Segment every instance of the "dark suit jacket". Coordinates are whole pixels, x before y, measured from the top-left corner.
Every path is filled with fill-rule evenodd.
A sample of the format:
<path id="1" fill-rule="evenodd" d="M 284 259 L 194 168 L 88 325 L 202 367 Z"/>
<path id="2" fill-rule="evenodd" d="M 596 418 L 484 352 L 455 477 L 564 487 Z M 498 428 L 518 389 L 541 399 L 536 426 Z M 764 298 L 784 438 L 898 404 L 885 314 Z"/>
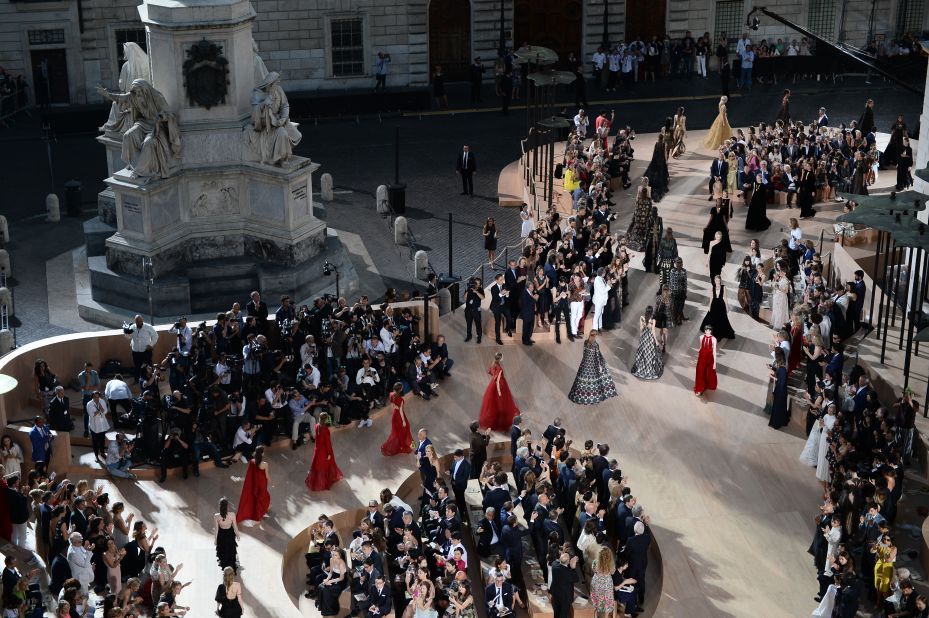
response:
<path id="1" fill-rule="evenodd" d="M 385 582 L 380 592 L 378 592 L 376 584 L 372 581 L 368 594 L 368 600 L 371 604 L 367 614 L 369 617 L 378 616 L 382 617 L 391 612 L 392 606 L 392 594 L 390 586 Z M 370 611 L 376 607 L 378 611 L 377 613 Z"/>
<path id="2" fill-rule="evenodd" d="M 501 286 L 495 283 L 490 289 L 491 299 L 489 307 L 493 312 L 500 311 L 505 304 L 504 299 L 500 296 Z M 502 289 L 506 289 L 507 286 L 505 282 Z"/>
<path id="3" fill-rule="evenodd" d="M 728 164 L 725 160 L 721 161 L 715 158 L 711 165 L 710 175 L 711 179 L 719 177 L 725 184 L 728 172 Z"/>
<path id="4" fill-rule="evenodd" d="M 497 520 L 499 521 L 501 510 L 504 504 L 511 499 L 508 490 L 501 487 L 497 487 L 486 493 L 482 502 L 483 508 L 493 507 L 494 508 Z"/>
<path id="5" fill-rule="evenodd" d="M 57 597 L 65 581 L 71 578 L 71 570 L 67 560 L 64 555 L 58 554 L 53 557 L 51 564 L 49 588 L 53 595 Z"/>
<path id="6" fill-rule="evenodd" d="M 407 368 L 406 377 L 408 383 L 411 389 L 414 393 L 419 394 L 421 389 L 417 380 L 417 372 L 416 368 L 415 363 L 410 363 L 409 367 Z"/>
<path id="7" fill-rule="evenodd" d="M 513 585 L 505 581 L 501 587 L 502 595 L 502 604 L 508 608 L 513 608 Z M 495 582 L 493 583 L 485 589 L 485 600 L 488 605 L 493 603 L 497 595 Z M 492 616 L 496 616 L 496 611 L 491 605 L 488 615 Z"/>
<path id="8" fill-rule="evenodd" d="M 640 581 L 644 581 L 644 577 L 648 562 L 648 550 L 651 538 L 651 534 L 647 528 L 645 533 L 633 536 L 628 539 L 623 550 L 624 555 L 629 564 L 628 577 L 634 577 Z"/>
<path id="9" fill-rule="evenodd" d="M 499 543 L 500 534 L 500 530 L 496 521 L 488 521 L 485 516 L 477 525 L 477 549 L 480 556 L 485 557 L 490 556 L 494 535 L 496 534 Z"/>
<path id="10" fill-rule="evenodd" d="M 53 430 L 60 431 L 70 431 L 74 426 L 73 420 L 70 415 L 70 402 L 68 397 L 64 397 L 62 402 L 57 398 L 53 398 L 49 404 L 48 417 L 49 425 Z"/>
<path id="11" fill-rule="evenodd" d="M 452 484 L 456 494 L 465 491 L 468 482 L 470 478 L 471 467 L 467 459 L 463 459 L 458 467 L 457 471 L 455 471 L 455 461 L 451 465 L 451 471 L 454 473 L 452 477 Z"/>
<path id="12" fill-rule="evenodd" d="M 559 562 L 555 562 L 552 567 L 551 578 L 549 585 L 549 589 L 553 597 L 558 599 L 565 603 L 571 603 L 574 596 L 574 585 L 580 580 L 576 569 L 571 569 L 569 566 L 563 565 Z"/>
<path id="13" fill-rule="evenodd" d="M 476 157 L 474 153 L 469 151 L 466 165 L 464 162 L 464 153 L 463 151 L 458 154 L 456 165 L 456 171 L 470 174 L 476 171 Z"/>
<path id="14" fill-rule="evenodd" d="M 534 319 L 535 313 L 536 300 L 528 289 L 523 291 L 520 308 L 520 314 L 523 320 L 527 320 L 531 321 Z"/>
<path id="15" fill-rule="evenodd" d="M 522 562 L 523 556 L 523 550 L 520 530 L 504 524 L 501 534 L 501 550 L 508 563 L 513 564 L 518 564 Z"/>
<path id="16" fill-rule="evenodd" d="M 88 522 L 87 517 L 78 510 L 76 509 L 71 512 L 69 520 L 69 525 L 73 526 L 76 532 L 86 535 Z"/>
<path id="17" fill-rule="evenodd" d="M 853 317 L 860 318 L 864 303 L 866 291 L 866 284 L 862 281 L 854 282 L 854 290 L 856 295 L 856 299 L 854 302 L 854 310 L 852 316 L 848 317 Z"/>
<path id="18" fill-rule="evenodd" d="M 486 459 L 487 455 L 487 446 L 490 440 L 489 434 L 488 436 L 478 432 L 472 432 L 469 441 L 470 455 L 471 461 L 483 463 Z"/>

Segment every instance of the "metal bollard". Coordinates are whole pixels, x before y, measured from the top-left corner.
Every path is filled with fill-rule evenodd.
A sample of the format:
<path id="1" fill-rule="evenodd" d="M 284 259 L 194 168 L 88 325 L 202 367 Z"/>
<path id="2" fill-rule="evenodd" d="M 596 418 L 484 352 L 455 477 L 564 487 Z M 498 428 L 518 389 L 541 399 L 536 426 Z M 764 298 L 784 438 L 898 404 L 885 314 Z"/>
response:
<path id="1" fill-rule="evenodd" d="M 394 222 L 394 242 L 398 245 L 407 245 L 408 231 L 407 219 L 401 216 L 396 218 Z"/>
<path id="2" fill-rule="evenodd" d="M 6 216 L 0 215 L 0 243 L 6 243 L 10 242 L 10 236 L 8 222 Z"/>
<path id="3" fill-rule="evenodd" d="M 328 202 L 333 200 L 333 180 L 332 175 L 328 173 L 325 173 L 321 175 L 320 183 L 321 200 Z"/>
<path id="4" fill-rule="evenodd" d="M 452 304 L 451 293 L 448 288 L 443 288 L 438 291 L 437 297 L 440 315 L 444 315 L 452 311 Z"/>
<path id="5" fill-rule="evenodd" d="M 429 261 L 427 252 L 423 250 L 418 250 L 414 256 L 414 269 L 417 279 L 423 280 L 427 280 L 429 272 Z"/>
<path id="6" fill-rule="evenodd" d="M 8 277 L 12 276 L 11 267 L 11 259 L 8 251 L 4 249 L 0 249 L 0 274 L 6 275 Z"/>

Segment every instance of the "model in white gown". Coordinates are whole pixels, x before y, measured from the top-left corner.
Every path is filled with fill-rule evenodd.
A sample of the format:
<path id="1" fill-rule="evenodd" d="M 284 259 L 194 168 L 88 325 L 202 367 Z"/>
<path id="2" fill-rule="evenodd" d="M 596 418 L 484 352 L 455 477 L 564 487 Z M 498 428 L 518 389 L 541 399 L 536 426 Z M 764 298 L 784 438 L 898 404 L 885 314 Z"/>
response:
<path id="1" fill-rule="evenodd" d="M 799 458 L 801 462 L 810 467 L 816 468 L 818 464 L 818 459 L 820 443 L 822 439 L 823 427 L 823 422 L 820 418 L 814 424 L 810 432 L 804 448 Z"/>
<path id="2" fill-rule="evenodd" d="M 524 205 L 521 209 L 520 214 L 520 218 L 522 219 L 521 230 L 521 238 L 525 239 L 535 228 L 535 224 L 531 215 L 528 210 L 528 206 Z"/>
<path id="3" fill-rule="evenodd" d="M 829 442 L 828 437 L 836 421 L 836 417 L 834 413 L 834 407 L 830 406 L 830 413 L 823 417 L 822 421 L 823 425 L 823 429 L 819 444 L 816 473 L 816 478 L 824 483 L 828 483 L 831 479 L 829 464 L 826 458 L 826 454 L 829 448 Z"/>
<path id="4" fill-rule="evenodd" d="M 811 613 L 811 618 L 831 618 L 833 611 L 838 587 L 834 584 L 830 584 L 818 607 Z"/>
<path id="5" fill-rule="evenodd" d="M 775 282 L 773 286 L 772 307 L 771 327 L 777 330 L 782 329 L 785 323 L 789 321 L 790 317 L 788 297 L 790 289 L 790 282 L 786 276 L 782 274 Z"/>

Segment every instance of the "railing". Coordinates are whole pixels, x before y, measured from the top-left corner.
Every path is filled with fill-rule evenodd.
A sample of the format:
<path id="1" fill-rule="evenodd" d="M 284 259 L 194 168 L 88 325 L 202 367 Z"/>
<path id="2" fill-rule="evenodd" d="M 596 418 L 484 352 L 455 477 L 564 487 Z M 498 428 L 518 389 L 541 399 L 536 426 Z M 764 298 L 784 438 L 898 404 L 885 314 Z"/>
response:
<path id="1" fill-rule="evenodd" d="M 523 240 L 516 244 L 505 246 L 502 253 L 496 254 L 492 262 L 483 263 L 464 279 L 466 280 L 471 279 L 480 273 L 480 278 L 482 285 L 487 286 L 487 282 L 485 278 L 485 269 L 489 267 L 491 271 L 497 269 L 496 262 L 502 258 L 502 264 L 500 268 L 504 269 L 509 260 L 510 250 L 515 250 L 517 255 L 521 257 L 521 251 L 525 242 Z"/>

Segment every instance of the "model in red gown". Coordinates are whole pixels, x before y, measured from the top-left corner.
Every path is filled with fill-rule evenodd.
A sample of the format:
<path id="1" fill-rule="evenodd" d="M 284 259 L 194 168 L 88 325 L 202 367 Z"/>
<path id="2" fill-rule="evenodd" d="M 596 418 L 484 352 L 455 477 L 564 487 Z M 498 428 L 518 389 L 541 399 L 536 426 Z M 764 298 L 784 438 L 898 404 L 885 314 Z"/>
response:
<path id="1" fill-rule="evenodd" d="M 508 386 L 500 361 L 502 354 L 496 353 L 494 361 L 488 371 L 491 379 L 484 393 L 479 419 L 480 427 L 502 432 L 508 432 L 512 425 L 513 418 L 520 414 L 519 410 Z"/>
<path id="2" fill-rule="evenodd" d="M 391 423 L 391 432 L 388 438 L 381 448 L 382 455 L 389 456 L 400 454 L 410 454 L 413 450 L 413 440 L 409 422 L 405 413 L 405 401 L 402 395 L 402 385 L 396 384 L 390 396 L 390 402 L 394 405 Z"/>
<path id="3" fill-rule="evenodd" d="M 335 461 L 328 424 L 328 418 L 327 414 L 320 414 L 320 422 L 316 424 L 316 439 L 315 448 L 310 470 L 304 482 L 310 491 L 321 491 L 326 490 L 343 478 L 342 474 Z"/>
<path id="4" fill-rule="evenodd" d="M 263 457 L 264 447 L 257 447 L 254 458 L 249 461 L 236 515 L 236 521 L 240 523 L 246 521 L 260 522 L 269 510 L 270 504 L 270 495 L 268 491 L 268 485 L 267 464 L 263 464 Z"/>
<path id="5" fill-rule="evenodd" d="M 712 329 L 707 326 L 701 338 L 699 354 L 697 364 L 694 391 L 698 396 L 702 395 L 706 390 L 715 390 L 717 386 L 716 361 L 716 339 L 712 335 Z"/>

